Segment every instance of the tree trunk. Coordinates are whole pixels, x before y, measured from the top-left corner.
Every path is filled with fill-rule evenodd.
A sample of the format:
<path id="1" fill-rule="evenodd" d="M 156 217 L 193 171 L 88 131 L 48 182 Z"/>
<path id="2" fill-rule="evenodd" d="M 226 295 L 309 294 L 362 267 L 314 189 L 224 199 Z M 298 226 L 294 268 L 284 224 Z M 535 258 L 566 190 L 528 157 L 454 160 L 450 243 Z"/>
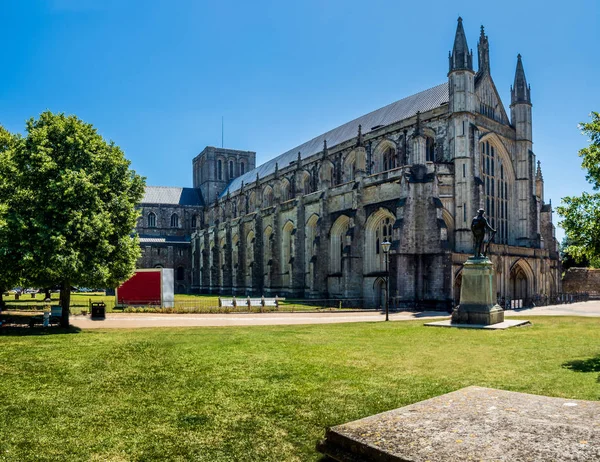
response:
<path id="1" fill-rule="evenodd" d="M 4 310 L 5 308 L 5 302 L 3 298 L 4 290 L 2 289 L 0 289 L 0 311 Z"/>
<path id="2" fill-rule="evenodd" d="M 71 287 L 69 282 L 63 281 L 61 287 L 60 296 L 60 300 L 62 309 L 61 326 L 65 328 L 69 327 L 69 314 Z"/>

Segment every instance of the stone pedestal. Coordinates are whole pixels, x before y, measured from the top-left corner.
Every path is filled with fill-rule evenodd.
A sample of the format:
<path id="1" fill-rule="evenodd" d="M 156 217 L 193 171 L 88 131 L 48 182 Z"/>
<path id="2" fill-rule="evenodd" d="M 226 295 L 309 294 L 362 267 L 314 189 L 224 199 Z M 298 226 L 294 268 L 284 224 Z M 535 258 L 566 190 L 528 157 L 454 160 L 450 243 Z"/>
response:
<path id="1" fill-rule="evenodd" d="M 496 302 L 495 279 L 495 274 L 492 262 L 487 257 L 479 258 L 472 257 L 467 260 L 463 267 L 460 300 L 460 305 L 455 308 L 452 314 L 452 323 L 461 324 L 466 324 L 489 325 L 504 322 L 504 311 Z"/>

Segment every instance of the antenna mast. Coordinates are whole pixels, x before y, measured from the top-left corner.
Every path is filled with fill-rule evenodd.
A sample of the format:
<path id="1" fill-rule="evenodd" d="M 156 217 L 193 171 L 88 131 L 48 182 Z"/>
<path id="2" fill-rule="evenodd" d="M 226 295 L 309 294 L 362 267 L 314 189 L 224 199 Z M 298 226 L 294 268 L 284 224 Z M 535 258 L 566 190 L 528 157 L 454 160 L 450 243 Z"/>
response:
<path id="1" fill-rule="evenodd" d="M 222 148 L 224 148 L 224 118 L 222 115 Z"/>

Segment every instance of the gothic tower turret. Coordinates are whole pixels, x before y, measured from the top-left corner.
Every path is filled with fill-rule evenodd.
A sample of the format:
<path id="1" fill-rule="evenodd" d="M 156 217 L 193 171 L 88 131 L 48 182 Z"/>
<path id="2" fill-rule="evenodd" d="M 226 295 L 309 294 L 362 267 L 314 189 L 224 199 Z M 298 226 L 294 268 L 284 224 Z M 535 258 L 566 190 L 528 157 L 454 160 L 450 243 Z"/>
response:
<path id="1" fill-rule="evenodd" d="M 531 204 L 536 193 L 535 176 L 535 157 L 532 150 L 532 109 L 530 89 L 527 83 L 520 53 L 517 58 L 517 63 L 514 81 L 511 91 L 511 124 L 515 127 L 516 143 L 516 173 L 518 204 Z M 534 207 L 525 207 L 521 205 L 518 208 L 518 219 L 516 229 L 516 236 L 518 244 L 524 246 L 536 246 L 538 238 L 538 228 L 535 218 L 537 214 Z"/>
<path id="2" fill-rule="evenodd" d="M 469 252 L 472 248 L 472 240 L 470 228 L 470 222 L 477 209 L 476 198 L 477 185 L 475 179 L 479 174 L 475 172 L 474 153 L 477 142 L 474 138 L 475 94 L 475 74 L 473 70 L 472 53 L 468 48 L 467 42 L 461 18 L 459 17 L 452 51 L 449 57 L 449 107 L 450 117 L 448 130 L 451 154 L 454 160 L 455 168 L 455 190 L 456 194 L 455 211 L 455 246 L 457 251 Z"/>
<path id="3" fill-rule="evenodd" d="M 489 46 L 488 38 L 485 34 L 484 27 L 482 24 L 480 32 L 480 36 L 477 48 L 478 52 L 478 74 L 481 75 L 485 73 L 489 74 L 490 72 Z"/>
<path id="4" fill-rule="evenodd" d="M 517 132 L 517 140 L 525 140 L 532 141 L 532 124 L 531 97 L 530 88 L 527 83 L 520 53 L 517 58 L 517 63 L 513 87 L 511 87 L 511 122 Z"/>

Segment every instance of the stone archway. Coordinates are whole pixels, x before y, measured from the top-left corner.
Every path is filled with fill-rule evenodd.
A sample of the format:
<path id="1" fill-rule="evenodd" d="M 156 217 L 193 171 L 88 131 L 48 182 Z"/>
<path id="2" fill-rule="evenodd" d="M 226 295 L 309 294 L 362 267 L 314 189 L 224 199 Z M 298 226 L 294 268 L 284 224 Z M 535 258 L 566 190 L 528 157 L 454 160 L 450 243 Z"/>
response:
<path id="1" fill-rule="evenodd" d="M 533 285 L 533 274 L 531 269 L 527 263 L 523 260 L 519 260 L 514 263 L 511 269 L 509 278 L 510 296 L 513 300 L 523 300 L 523 304 L 527 303 L 526 300 L 530 299 L 532 295 Z"/>

